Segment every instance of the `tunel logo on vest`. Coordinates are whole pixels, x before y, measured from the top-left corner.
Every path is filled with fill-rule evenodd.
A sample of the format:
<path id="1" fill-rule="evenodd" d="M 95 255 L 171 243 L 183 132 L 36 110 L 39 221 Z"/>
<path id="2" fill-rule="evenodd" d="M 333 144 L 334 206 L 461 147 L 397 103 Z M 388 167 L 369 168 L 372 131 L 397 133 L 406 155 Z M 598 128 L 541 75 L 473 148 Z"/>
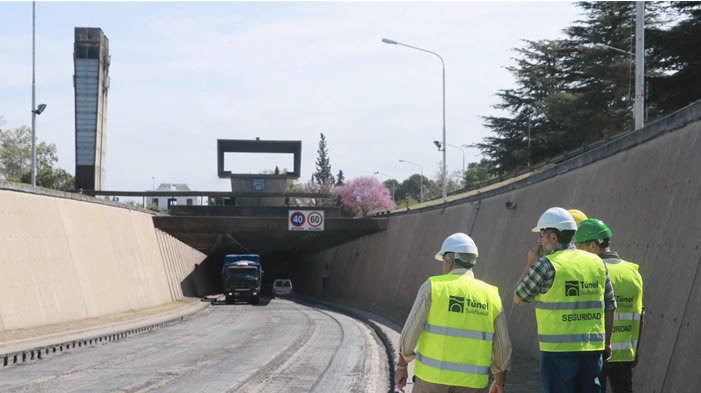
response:
<path id="1" fill-rule="evenodd" d="M 631 297 L 625 296 L 623 296 L 615 295 L 616 301 L 619 303 L 625 303 L 632 304 L 634 300 L 634 296 L 629 296 Z"/>
<path id="2" fill-rule="evenodd" d="M 599 284 L 598 281 L 591 282 L 581 281 L 565 281 L 565 296 L 576 296 L 592 294 L 597 291 L 592 291 L 599 288 Z"/>
<path id="3" fill-rule="evenodd" d="M 487 313 L 489 306 L 487 303 L 483 303 L 468 298 L 456 296 L 450 296 L 449 298 L 448 311 L 458 313 L 470 313 L 483 315 L 487 315 Z"/>

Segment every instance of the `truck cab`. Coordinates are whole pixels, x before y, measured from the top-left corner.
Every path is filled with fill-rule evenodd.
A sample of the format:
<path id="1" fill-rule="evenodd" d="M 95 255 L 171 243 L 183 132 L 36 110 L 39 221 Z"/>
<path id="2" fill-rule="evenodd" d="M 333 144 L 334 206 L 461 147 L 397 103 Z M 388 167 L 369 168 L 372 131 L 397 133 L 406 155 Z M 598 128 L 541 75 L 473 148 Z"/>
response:
<path id="1" fill-rule="evenodd" d="M 233 254 L 227 255 L 222 270 L 222 281 L 225 298 L 227 303 L 244 300 L 252 304 L 258 304 L 260 295 L 263 272 L 260 262 L 260 257 L 256 254 Z"/>

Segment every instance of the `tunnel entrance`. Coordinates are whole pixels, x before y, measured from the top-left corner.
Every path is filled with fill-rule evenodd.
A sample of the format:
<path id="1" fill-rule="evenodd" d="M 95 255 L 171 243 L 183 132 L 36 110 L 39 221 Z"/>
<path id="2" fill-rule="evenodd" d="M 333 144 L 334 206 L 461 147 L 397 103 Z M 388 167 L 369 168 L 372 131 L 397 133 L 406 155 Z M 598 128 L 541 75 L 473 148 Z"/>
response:
<path id="1" fill-rule="evenodd" d="M 289 231 L 286 217 L 243 217 L 199 216 L 195 217 L 179 216 L 154 216 L 153 220 L 156 227 L 207 255 L 206 260 L 195 269 L 182 284 L 185 296 L 201 297 L 222 292 L 221 271 L 226 254 L 259 254 L 264 272 L 262 292 L 269 295 L 274 280 L 278 278 L 289 279 L 296 262 L 310 254 L 345 243 L 357 238 L 386 230 L 388 219 L 384 217 L 362 218 L 327 218 L 323 232 L 305 232 Z"/>

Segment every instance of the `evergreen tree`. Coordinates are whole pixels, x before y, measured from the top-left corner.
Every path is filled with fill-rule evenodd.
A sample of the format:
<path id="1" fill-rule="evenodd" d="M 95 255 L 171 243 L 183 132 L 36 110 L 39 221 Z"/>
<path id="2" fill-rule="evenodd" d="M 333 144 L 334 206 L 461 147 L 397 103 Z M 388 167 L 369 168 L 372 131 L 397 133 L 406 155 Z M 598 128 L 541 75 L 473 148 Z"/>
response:
<path id="1" fill-rule="evenodd" d="M 335 179 L 332 173 L 327 147 L 325 134 L 321 133 L 320 136 L 319 146 L 317 152 L 318 154 L 316 162 L 316 169 L 312 176 L 312 180 L 318 184 L 335 184 Z"/>
<path id="2" fill-rule="evenodd" d="M 336 183 L 337 186 L 344 185 L 345 177 L 344 179 L 344 174 L 342 170 L 339 170 L 339 171 L 336 177 L 337 178 Z"/>
<path id="3" fill-rule="evenodd" d="M 547 158 L 608 136 L 631 130 L 633 126 L 633 110 L 634 60 L 631 55 L 595 45 L 603 44 L 629 52 L 634 52 L 635 2 L 581 2 L 577 5 L 584 10 L 584 17 L 564 31 L 566 38 L 558 40 L 526 41 L 523 48 L 517 49 L 516 65 L 508 68 L 516 80 L 516 88 L 500 90 L 497 94 L 501 102 L 494 107 L 507 113 L 503 116 L 485 116 L 484 124 L 495 133 L 477 145 L 488 157 L 492 173 L 512 172 L 527 167 L 529 162 L 538 163 Z M 646 29 L 655 29 L 662 5 L 655 3 L 646 3 Z M 651 78 L 659 74 L 660 66 L 656 58 L 646 58 L 646 75 Z M 651 114 L 658 114 L 661 107 L 653 102 L 646 107 Z"/>
<path id="4" fill-rule="evenodd" d="M 659 62 L 663 72 L 652 76 L 646 75 L 649 89 L 646 95 L 646 102 L 665 114 L 673 112 L 701 98 L 701 2 L 688 2 L 669 2 L 664 9 L 668 17 L 679 21 L 667 30 L 653 29 L 645 36 L 646 44 L 650 43 L 650 50 L 646 62 L 651 58 Z"/>

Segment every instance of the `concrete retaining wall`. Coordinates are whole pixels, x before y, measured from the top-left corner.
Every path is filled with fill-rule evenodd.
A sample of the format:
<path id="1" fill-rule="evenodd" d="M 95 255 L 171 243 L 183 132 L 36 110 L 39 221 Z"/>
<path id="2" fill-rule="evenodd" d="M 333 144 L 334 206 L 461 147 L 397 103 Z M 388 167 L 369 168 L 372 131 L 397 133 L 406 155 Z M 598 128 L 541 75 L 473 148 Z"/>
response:
<path id="1" fill-rule="evenodd" d="M 200 266 L 205 259 L 206 255 L 194 249 L 167 233 L 155 228 L 156 235 L 161 253 L 165 266 L 165 272 L 168 279 L 168 285 L 172 300 L 180 299 L 184 296 L 204 296 L 200 292 L 198 284 L 193 277 L 195 272 Z"/>
<path id="2" fill-rule="evenodd" d="M 179 281 L 193 269 L 193 264 L 203 259 L 203 255 L 193 251 L 174 239 L 158 242 L 164 236 L 157 234 L 150 214 L 100 203 L 93 203 L 82 200 L 2 189 L 0 195 L 0 330 L 23 328 L 92 317 L 163 304 L 182 297 Z"/>
<path id="3" fill-rule="evenodd" d="M 419 286 L 429 275 L 440 274 L 441 265 L 432 258 L 445 237 L 457 231 L 471 233 L 481 252 L 475 271 L 478 277 L 499 287 L 515 350 L 537 355 L 538 349 L 535 313 L 532 305 L 516 306 L 512 300 L 514 287 L 526 264 L 527 250 L 536 244 L 536 235 L 530 232 L 542 212 L 552 206 L 581 209 L 589 216 L 603 219 L 614 231 L 612 247 L 625 259 L 639 263 L 644 282 L 644 302 L 647 313 L 640 362 L 635 374 L 635 392 L 696 392 L 701 376 L 696 370 L 701 351 L 701 336 L 694 332 L 700 320 L 701 280 L 699 273 L 701 252 L 701 103 L 697 103 L 671 117 L 630 135 L 628 142 L 616 141 L 618 145 L 589 153 L 551 170 L 549 174 L 488 195 L 444 208 L 391 216 L 387 231 L 369 236 L 311 256 L 300 262 L 293 276 L 296 287 L 312 293 L 409 310 Z M 322 290 L 321 277 L 326 269 L 328 277 L 326 288 Z M 515 210 L 504 207 L 507 200 L 517 204 Z"/>

